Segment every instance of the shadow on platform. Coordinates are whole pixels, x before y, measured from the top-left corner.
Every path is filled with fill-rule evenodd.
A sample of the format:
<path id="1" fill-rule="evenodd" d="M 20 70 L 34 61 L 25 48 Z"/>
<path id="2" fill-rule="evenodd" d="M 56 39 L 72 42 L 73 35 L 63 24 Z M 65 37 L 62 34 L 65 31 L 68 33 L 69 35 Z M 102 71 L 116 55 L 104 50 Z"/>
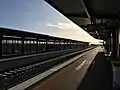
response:
<path id="1" fill-rule="evenodd" d="M 110 62 L 111 61 L 106 60 L 106 56 L 105 58 L 104 53 L 100 52 L 99 52 L 94 59 L 89 69 L 88 69 L 87 73 L 83 79 L 81 83 L 77 89 L 78 90 L 112 90 L 113 82 L 112 84 L 113 80 L 113 75 L 112 66 Z"/>

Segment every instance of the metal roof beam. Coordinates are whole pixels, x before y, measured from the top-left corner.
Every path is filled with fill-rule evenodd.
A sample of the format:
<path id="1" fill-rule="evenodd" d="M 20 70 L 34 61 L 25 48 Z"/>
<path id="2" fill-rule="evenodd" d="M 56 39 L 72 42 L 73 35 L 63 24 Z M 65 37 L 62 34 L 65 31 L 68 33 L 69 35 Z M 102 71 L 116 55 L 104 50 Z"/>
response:
<path id="1" fill-rule="evenodd" d="M 75 13 L 66 13 L 65 16 L 72 17 L 77 17 L 84 18 L 88 18 L 88 15 L 87 17 L 86 13 L 79 14 Z"/>
<path id="2" fill-rule="evenodd" d="M 89 14 L 87 9 L 83 1 L 84 0 L 81 0 L 81 2 L 86 13 L 89 19 L 91 19 L 90 14 Z"/>

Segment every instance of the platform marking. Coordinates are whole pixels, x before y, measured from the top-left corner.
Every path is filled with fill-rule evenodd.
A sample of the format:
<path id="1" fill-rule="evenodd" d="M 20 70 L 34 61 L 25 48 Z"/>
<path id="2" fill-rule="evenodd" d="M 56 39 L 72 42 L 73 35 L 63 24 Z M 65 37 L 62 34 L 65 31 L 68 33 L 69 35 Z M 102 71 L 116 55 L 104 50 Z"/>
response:
<path id="1" fill-rule="evenodd" d="M 21 83 L 6 90 L 23 90 L 32 85 L 41 80 L 54 73 L 64 67 L 72 63 L 77 60 L 81 57 L 85 55 L 89 52 L 92 50 L 88 51 L 79 55 L 79 58 L 78 56 L 74 57 L 73 58 L 69 60 L 64 63 L 52 68 L 53 69 L 50 69 L 36 76 Z M 86 62 L 82 61 L 85 62 L 83 64 Z"/>
<path id="2" fill-rule="evenodd" d="M 78 70 L 83 66 L 86 61 L 85 59 L 76 69 L 77 70 Z"/>

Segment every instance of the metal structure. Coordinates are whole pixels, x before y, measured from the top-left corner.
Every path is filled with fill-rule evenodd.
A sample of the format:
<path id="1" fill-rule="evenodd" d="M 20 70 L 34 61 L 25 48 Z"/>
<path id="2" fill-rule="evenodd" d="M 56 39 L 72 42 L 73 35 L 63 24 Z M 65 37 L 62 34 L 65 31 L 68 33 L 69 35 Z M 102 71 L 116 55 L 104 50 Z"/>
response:
<path id="1" fill-rule="evenodd" d="M 4 28 L 0 28 L 0 49 L 1 47 L 0 52 L 0 58 L 4 58 L 9 57 L 17 56 L 36 53 L 47 52 L 63 50 L 72 49 L 82 48 L 87 47 L 89 43 L 85 42 L 83 42 L 75 40 L 67 39 L 63 38 L 53 37 L 48 35 L 44 35 L 40 34 L 27 32 L 15 30 Z"/>
<path id="2" fill-rule="evenodd" d="M 104 40 L 107 44 L 105 46 L 108 52 L 112 52 L 112 57 L 113 55 L 114 59 L 118 60 L 119 56 L 119 39 L 118 37 L 120 25 L 120 0 L 44 0 L 48 3 L 64 15 L 69 19 L 82 28 L 90 34 L 95 38 Z"/>

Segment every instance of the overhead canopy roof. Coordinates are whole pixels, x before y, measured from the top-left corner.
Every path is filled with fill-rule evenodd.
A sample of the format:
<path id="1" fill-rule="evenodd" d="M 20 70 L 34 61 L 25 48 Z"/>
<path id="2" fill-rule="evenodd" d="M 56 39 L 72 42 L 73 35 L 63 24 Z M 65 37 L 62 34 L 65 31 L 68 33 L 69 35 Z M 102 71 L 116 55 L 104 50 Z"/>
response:
<path id="1" fill-rule="evenodd" d="M 85 30 L 89 33 L 94 37 L 100 39 L 102 39 L 106 40 L 107 38 L 110 34 L 112 30 L 116 30 L 115 29 L 118 24 L 120 16 L 120 0 L 44 0 L 47 2 L 61 13 L 64 15 L 79 26 Z"/>

